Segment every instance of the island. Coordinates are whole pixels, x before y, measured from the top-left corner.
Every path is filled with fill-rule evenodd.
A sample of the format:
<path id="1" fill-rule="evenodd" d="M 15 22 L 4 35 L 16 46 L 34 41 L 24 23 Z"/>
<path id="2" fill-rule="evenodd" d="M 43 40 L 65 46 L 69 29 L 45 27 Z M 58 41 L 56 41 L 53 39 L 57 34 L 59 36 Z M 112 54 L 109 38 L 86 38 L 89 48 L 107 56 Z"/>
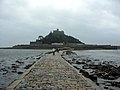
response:
<path id="1" fill-rule="evenodd" d="M 59 29 L 55 30 L 54 30 L 44 37 L 41 35 L 37 37 L 39 38 L 35 40 L 37 41 L 31 41 L 29 45 L 16 45 L 11 48 L 16 49 L 46 49 L 59 48 L 63 48 L 67 47 L 74 48 L 74 50 L 88 50 L 103 49 L 118 49 L 118 48 L 117 46 L 107 45 L 92 45 L 86 44 L 78 39 L 74 38 L 76 37 L 70 36 L 65 34 L 64 31 L 60 31 Z"/>

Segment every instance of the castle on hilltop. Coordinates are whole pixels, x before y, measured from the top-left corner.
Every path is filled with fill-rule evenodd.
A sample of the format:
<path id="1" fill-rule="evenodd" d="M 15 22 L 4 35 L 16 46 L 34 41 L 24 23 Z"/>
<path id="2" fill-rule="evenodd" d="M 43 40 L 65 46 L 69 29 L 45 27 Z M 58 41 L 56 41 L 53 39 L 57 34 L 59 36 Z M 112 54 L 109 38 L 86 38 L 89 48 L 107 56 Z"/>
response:
<path id="1" fill-rule="evenodd" d="M 67 47 L 74 48 L 74 50 L 89 50 L 104 49 L 115 49 L 119 48 L 118 46 L 104 45 L 92 45 L 86 44 L 80 41 L 80 40 L 73 37 L 65 34 L 64 31 L 60 31 L 59 29 L 55 30 L 54 30 L 44 37 L 40 35 L 40 37 L 39 35 L 37 40 L 36 38 L 36 41 L 29 42 L 31 43 L 28 45 L 16 45 L 11 48 L 18 49 L 47 49 L 58 48 L 62 48 Z"/>
<path id="2" fill-rule="evenodd" d="M 84 43 L 75 38 L 71 36 L 66 35 L 64 32 L 65 31 L 60 31 L 58 28 L 57 30 L 53 30 L 53 32 L 50 32 L 47 36 L 43 37 L 44 36 L 38 36 L 38 40 L 37 38 L 36 41 L 30 42 L 30 46 L 41 46 L 42 44 L 46 45 L 44 44 L 55 45 L 77 45 L 84 44 Z"/>

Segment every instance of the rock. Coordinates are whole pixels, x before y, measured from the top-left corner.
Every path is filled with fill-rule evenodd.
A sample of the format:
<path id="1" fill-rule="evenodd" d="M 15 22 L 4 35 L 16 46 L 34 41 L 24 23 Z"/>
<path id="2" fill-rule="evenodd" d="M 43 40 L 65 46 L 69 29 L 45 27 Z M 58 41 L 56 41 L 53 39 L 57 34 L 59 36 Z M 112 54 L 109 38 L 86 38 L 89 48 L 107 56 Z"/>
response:
<path id="1" fill-rule="evenodd" d="M 89 68 L 94 69 L 98 69 L 102 66 L 101 65 L 97 65 L 91 64 L 93 65 L 89 65 Z"/>
<path id="2" fill-rule="evenodd" d="M 72 64 L 74 63 L 70 60 L 65 60 L 69 63 Z"/>
<path id="3" fill-rule="evenodd" d="M 106 65 L 102 67 L 102 70 L 106 72 L 109 72 L 116 69 L 114 66 L 110 65 Z"/>
<path id="4" fill-rule="evenodd" d="M 17 64 L 12 64 L 12 66 L 13 66 Z"/>
<path id="5" fill-rule="evenodd" d="M 69 55 L 73 54 L 74 55 L 78 55 L 76 53 L 68 50 L 69 51 L 65 51 L 61 54 L 64 55 Z"/>
<path id="6" fill-rule="evenodd" d="M 111 83 L 106 83 L 105 85 L 107 86 L 111 86 Z"/>
<path id="7" fill-rule="evenodd" d="M 18 60 L 16 62 L 20 64 L 24 64 L 25 63 Z"/>
<path id="8" fill-rule="evenodd" d="M 99 87 L 100 84 L 96 82 L 96 83 Z"/>
<path id="9" fill-rule="evenodd" d="M 73 58 L 72 61 L 76 61 L 78 59 Z"/>
<path id="10" fill-rule="evenodd" d="M 105 65 L 99 64 L 100 65 L 91 64 L 89 65 L 84 65 L 83 68 L 86 69 L 90 69 L 88 68 L 93 69 L 97 70 L 95 71 L 95 75 L 96 75 L 101 78 L 109 80 L 114 80 L 120 77 L 120 74 L 119 67 L 117 68 L 109 64 Z"/>
<path id="11" fill-rule="evenodd" d="M 87 63 L 91 62 L 90 63 L 93 61 L 88 59 L 87 59 L 86 62 Z"/>
<path id="12" fill-rule="evenodd" d="M 23 74 L 23 72 L 19 71 L 18 74 Z"/>
<path id="13" fill-rule="evenodd" d="M 79 69 L 81 68 L 76 67 L 78 66 L 73 66 L 74 68 Z"/>
<path id="14" fill-rule="evenodd" d="M 97 82 L 97 75 L 92 74 L 94 75 L 89 75 L 89 78 L 93 81 Z"/>
<path id="15" fill-rule="evenodd" d="M 11 68 L 19 68 L 19 65 L 13 64 L 12 64 Z"/>
<path id="16" fill-rule="evenodd" d="M 80 69 L 80 71 L 79 72 L 83 74 L 85 77 L 89 77 L 89 73 L 87 71 Z"/>
<path id="17" fill-rule="evenodd" d="M 89 66 L 87 65 L 82 66 L 83 69 L 89 69 Z"/>
<path id="18" fill-rule="evenodd" d="M 85 64 L 85 62 L 81 61 L 76 61 L 76 64 Z"/>
<path id="19" fill-rule="evenodd" d="M 101 61 L 99 59 L 95 59 L 94 61 Z"/>
<path id="20" fill-rule="evenodd" d="M 38 60 L 42 57 L 38 57 L 35 59 L 39 59 Z"/>
<path id="21" fill-rule="evenodd" d="M 96 70 L 95 72 L 95 76 L 96 74 L 99 78 L 100 77 L 105 73 L 99 70 Z"/>
<path id="22" fill-rule="evenodd" d="M 120 65 L 117 69 L 120 73 Z"/>
<path id="23" fill-rule="evenodd" d="M 120 89 L 120 82 L 114 81 L 107 81 L 106 84 L 107 82 L 106 86 L 108 86 L 119 87 Z"/>
<path id="24" fill-rule="evenodd" d="M 108 89 L 109 88 L 105 86 L 104 89 Z"/>
<path id="25" fill-rule="evenodd" d="M 29 57 L 26 57 L 25 60 L 29 59 Z"/>
<path id="26" fill-rule="evenodd" d="M 17 70 L 13 70 L 10 72 L 15 73 L 17 72 Z"/>
<path id="27" fill-rule="evenodd" d="M 5 68 L 1 68 L 0 72 L 1 71 L 9 71 Z"/>
<path id="28" fill-rule="evenodd" d="M 28 69 L 34 64 L 29 64 L 25 66 L 24 69 Z"/>
<path id="29" fill-rule="evenodd" d="M 93 81 L 97 82 L 97 75 L 93 74 L 94 75 L 88 75 L 90 74 L 86 71 L 81 69 L 80 70 L 79 72 L 83 74 L 85 77 L 89 78 Z"/>
<path id="30" fill-rule="evenodd" d="M 114 86 L 119 87 L 120 89 L 120 82 L 111 82 L 111 85 Z"/>
<path id="31" fill-rule="evenodd" d="M 8 73 L 8 71 L 6 71 L 1 74 L 4 75 Z"/>

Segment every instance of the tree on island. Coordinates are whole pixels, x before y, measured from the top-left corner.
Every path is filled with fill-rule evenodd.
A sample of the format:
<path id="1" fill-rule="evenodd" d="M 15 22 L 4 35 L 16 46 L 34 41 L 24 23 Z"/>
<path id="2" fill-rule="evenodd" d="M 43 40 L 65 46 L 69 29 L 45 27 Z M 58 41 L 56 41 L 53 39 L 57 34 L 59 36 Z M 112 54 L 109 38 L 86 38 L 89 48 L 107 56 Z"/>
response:
<path id="1" fill-rule="evenodd" d="M 40 35 L 39 37 L 38 35 L 38 40 L 42 40 L 43 38 L 44 37 Z"/>

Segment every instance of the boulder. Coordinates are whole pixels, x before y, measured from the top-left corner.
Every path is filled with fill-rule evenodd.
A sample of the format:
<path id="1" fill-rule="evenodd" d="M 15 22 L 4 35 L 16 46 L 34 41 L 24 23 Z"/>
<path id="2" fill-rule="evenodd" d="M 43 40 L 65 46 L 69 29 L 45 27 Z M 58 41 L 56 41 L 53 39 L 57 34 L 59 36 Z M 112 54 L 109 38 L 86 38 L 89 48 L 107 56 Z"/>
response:
<path id="1" fill-rule="evenodd" d="M 19 71 L 18 74 L 23 74 L 23 72 Z"/>

